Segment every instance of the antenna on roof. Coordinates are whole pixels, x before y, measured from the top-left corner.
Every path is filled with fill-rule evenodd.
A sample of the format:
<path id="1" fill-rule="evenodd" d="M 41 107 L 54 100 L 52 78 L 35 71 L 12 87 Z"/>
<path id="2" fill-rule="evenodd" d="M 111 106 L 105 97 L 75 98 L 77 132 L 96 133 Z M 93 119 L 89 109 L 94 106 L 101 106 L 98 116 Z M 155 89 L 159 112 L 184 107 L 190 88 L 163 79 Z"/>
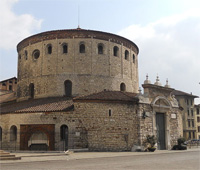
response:
<path id="1" fill-rule="evenodd" d="M 78 28 L 76 29 L 80 29 L 80 8 L 78 4 Z"/>

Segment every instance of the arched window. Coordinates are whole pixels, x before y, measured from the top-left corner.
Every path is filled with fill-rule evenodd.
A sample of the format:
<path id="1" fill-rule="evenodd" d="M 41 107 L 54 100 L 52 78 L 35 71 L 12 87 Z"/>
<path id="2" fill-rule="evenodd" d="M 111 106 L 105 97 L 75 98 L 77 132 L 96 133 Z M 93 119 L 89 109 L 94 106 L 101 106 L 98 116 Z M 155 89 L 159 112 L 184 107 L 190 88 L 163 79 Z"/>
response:
<path id="1" fill-rule="evenodd" d="M 32 82 L 29 86 L 29 92 L 30 98 L 34 98 L 34 84 Z"/>
<path id="2" fill-rule="evenodd" d="M 72 82 L 70 80 L 66 80 L 64 83 L 65 90 L 65 94 L 67 97 L 71 97 L 72 95 Z"/>
<path id="3" fill-rule="evenodd" d="M 133 53 L 133 63 L 135 63 L 135 55 Z"/>
<path id="4" fill-rule="evenodd" d="M 119 48 L 116 46 L 114 46 L 113 51 L 113 55 L 115 56 L 119 56 Z"/>
<path id="5" fill-rule="evenodd" d="M 25 60 L 29 59 L 28 58 L 28 53 L 25 49 Z"/>
<path id="6" fill-rule="evenodd" d="M 68 53 L 68 48 L 67 44 L 63 44 L 62 48 L 63 46 L 63 53 Z"/>
<path id="7" fill-rule="evenodd" d="M 98 54 L 103 54 L 103 44 L 98 44 Z"/>
<path id="8" fill-rule="evenodd" d="M 2 128 L 0 126 L 0 141 L 2 141 Z"/>
<path id="9" fill-rule="evenodd" d="M 85 46 L 82 42 L 79 47 L 79 52 L 81 53 L 85 53 Z"/>
<path id="10" fill-rule="evenodd" d="M 109 117 L 113 116 L 112 115 L 112 111 L 113 110 L 109 109 Z"/>
<path id="11" fill-rule="evenodd" d="M 125 60 L 129 60 L 129 51 L 127 50 L 125 50 Z"/>
<path id="12" fill-rule="evenodd" d="M 47 53 L 50 54 L 52 53 L 52 45 L 50 44 L 48 45 L 47 46 Z"/>
<path id="13" fill-rule="evenodd" d="M 126 85 L 123 83 L 121 83 L 120 86 L 120 91 L 126 91 Z"/>
<path id="14" fill-rule="evenodd" d="M 17 139 L 17 127 L 13 125 L 12 127 L 11 125 L 10 132 L 10 141 L 16 141 Z"/>

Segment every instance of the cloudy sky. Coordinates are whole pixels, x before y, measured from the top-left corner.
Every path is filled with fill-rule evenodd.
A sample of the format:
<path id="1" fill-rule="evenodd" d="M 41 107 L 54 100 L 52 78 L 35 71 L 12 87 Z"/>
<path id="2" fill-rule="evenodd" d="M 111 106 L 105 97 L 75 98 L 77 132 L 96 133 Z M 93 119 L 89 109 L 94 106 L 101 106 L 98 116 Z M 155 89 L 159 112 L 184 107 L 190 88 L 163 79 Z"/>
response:
<path id="1" fill-rule="evenodd" d="M 158 74 L 161 82 L 164 86 L 167 78 L 170 84 L 173 88 L 200 96 L 200 6 L 200 0 L 0 0 L 0 77 L 0 81 L 17 75 L 17 59 L 16 44 L 28 36 L 41 32 L 51 30 L 77 28 L 79 22 L 81 28 L 85 29 L 105 31 L 123 36 L 131 40 L 137 44 L 140 50 L 139 57 L 139 70 L 140 84 L 142 84 L 147 74 L 153 84 Z M 196 100 L 196 103 L 200 103 L 200 100 Z M 80 14 L 78 16 L 78 8 Z"/>

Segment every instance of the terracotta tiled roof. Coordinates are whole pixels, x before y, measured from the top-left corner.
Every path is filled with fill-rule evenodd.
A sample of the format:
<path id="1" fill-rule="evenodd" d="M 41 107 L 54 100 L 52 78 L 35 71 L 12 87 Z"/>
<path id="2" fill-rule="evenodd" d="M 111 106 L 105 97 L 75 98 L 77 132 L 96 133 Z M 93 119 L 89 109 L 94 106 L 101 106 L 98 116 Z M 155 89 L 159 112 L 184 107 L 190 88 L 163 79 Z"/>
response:
<path id="1" fill-rule="evenodd" d="M 120 91 L 101 91 L 103 92 L 96 93 L 86 96 L 78 97 L 73 100 L 75 101 L 88 100 L 105 101 L 118 101 L 129 102 L 138 101 L 137 94 L 137 93 L 124 92 Z"/>
<path id="2" fill-rule="evenodd" d="M 51 98 L 45 98 L 28 100 L 20 102 L 18 102 L 2 105 L 0 109 L 0 113 L 15 113 L 32 112 L 48 112 L 63 111 L 67 111 L 73 109 L 73 102 L 69 98 L 63 97 L 53 97 Z"/>
<path id="3" fill-rule="evenodd" d="M 174 94 L 176 96 L 189 96 L 194 98 L 198 98 L 199 97 L 188 93 L 177 90 L 175 90 L 171 93 Z"/>

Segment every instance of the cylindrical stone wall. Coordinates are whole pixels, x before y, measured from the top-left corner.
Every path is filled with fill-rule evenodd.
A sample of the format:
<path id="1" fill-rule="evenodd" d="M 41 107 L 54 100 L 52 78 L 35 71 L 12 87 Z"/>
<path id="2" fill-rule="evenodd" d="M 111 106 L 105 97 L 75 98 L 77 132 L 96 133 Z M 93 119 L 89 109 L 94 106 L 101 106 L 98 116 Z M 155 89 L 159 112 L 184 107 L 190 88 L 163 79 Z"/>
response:
<path id="1" fill-rule="evenodd" d="M 138 55 L 139 49 L 133 42 L 120 36 L 104 32 L 78 29 L 74 29 L 70 30 L 62 30 L 46 32 L 34 35 L 25 39 L 19 43 L 17 47 L 18 53 L 18 88 L 17 92 L 18 100 L 27 100 L 31 95 L 30 83 L 34 85 L 34 98 L 61 96 L 65 95 L 65 81 L 67 80 L 72 83 L 72 96 L 85 95 L 104 90 L 114 90 L 119 91 L 121 83 L 125 83 L 125 91 L 138 93 Z M 81 45 L 85 45 L 85 49 L 80 49 Z"/>

